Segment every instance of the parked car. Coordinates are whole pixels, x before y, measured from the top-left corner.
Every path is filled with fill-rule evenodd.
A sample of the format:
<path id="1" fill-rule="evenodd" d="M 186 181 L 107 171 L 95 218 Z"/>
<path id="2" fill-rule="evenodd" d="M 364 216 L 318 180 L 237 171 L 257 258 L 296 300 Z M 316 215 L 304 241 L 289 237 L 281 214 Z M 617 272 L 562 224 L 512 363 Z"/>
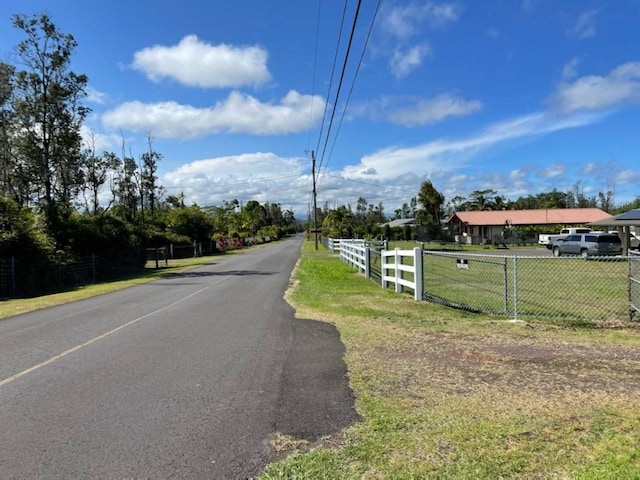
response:
<path id="1" fill-rule="evenodd" d="M 592 228 L 582 227 L 562 228 L 559 234 L 539 234 L 538 241 L 539 245 L 545 246 L 547 249 L 551 250 L 554 242 L 559 239 L 571 234 L 584 234 L 593 232 Z"/>
<path id="2" fill-rule="evenodd" d="M 640 238 L 636 237 L 633 233 L 630 233 L 629 240 L 629 248 L 632 249 L 640 250 Z M 623 232 L 619 232 L 619 231 L 614 230 L 609 232 L 609 233 L 614 234 L 621 236 L 623 235 Z"/>
<path id="3" fill-rule="evenodd" d="M 553 255 L 557 257 L 564 255 L 579 255 L 584 258 L 591 256 L 618 255 L 622 255 L 622 243 L 620 237 L 616 234 L 612 234 L 604 232 L 594 232 L 582 234 L 574 234 L 558 239 L 554 242 L 552 247 Z"/>

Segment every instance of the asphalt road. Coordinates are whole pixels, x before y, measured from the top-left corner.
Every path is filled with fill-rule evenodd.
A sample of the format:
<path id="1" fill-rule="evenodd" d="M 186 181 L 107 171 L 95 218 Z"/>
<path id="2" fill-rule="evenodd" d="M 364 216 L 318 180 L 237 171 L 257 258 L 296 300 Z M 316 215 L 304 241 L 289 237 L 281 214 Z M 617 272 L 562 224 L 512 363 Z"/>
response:
<path id="1" fill-rule="evenodd" d="M 0 478 L 246 478 L 257 476 L 274 457 L 269 441 L 276 431 L 312 442 L 338 431 L 357 419 L 342 357 L 345 350 L 333 325 L 309 320 L 297 320 L 283 297 L 302 242 L 298 236 L 238 255 L 215 258 L 216 263 L 182 274 L 109 294 L 0 321 Z"/>

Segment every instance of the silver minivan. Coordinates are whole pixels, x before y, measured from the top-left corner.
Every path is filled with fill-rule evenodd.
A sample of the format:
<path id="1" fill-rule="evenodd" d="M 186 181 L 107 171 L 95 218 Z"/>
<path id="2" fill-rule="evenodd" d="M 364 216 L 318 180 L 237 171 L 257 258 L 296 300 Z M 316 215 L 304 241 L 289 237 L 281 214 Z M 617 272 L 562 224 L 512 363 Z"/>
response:
<path id="1" fill-rule="evenodd" d="M 582 234 L 573 234 L 557 240 L 553 244 L 552 249 L 554 256 L 558 257 L 562 255 L 579 255 L 584 258 L 591 256 L 617 255 L 621 255 L 622 251 L 622 245 L 620 237 L 616 234 L 612 234 L 604 232 L 593 232 Z"/>

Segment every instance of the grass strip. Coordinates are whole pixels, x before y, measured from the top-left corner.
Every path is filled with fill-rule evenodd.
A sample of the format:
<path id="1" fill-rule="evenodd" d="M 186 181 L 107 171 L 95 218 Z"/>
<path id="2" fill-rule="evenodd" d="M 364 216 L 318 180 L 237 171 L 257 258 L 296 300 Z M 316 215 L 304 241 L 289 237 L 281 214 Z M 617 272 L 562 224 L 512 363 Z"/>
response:
<path id="1" fill-rule="evenodd" d="M 20 314 L 67 303 L 103 294 L 156 280 L 170 274 L 179 273 L 200 266 L 213 263 L 220 258 L 220 255 L 168 260 L 168 265 L 161 264 L 161 268 L 155 269 L 155 262 L 149 261 L 144 269 L 134 272 L 119 279 L 83 286 L 60 292 L 35 297 L 11 299 L 0 301 L 0 319 Z M 236 254 L 247 250 L 232 250 L 224 255 Z"/>
<path id="2" fill-rule="evenodd" d="M 262 479 L 291 478 L 335 479 L 368 478 L 405 479 L 418 478 L 513 478 L 520 479 L 543 478 L 640 478 L 640 415 L 640 329 L 635 324 L 599 329 L 553 324 L 543 320 L 512 323 L 503 318 L 458 311 L 422 302 L 383 289 L 332 256 L 305 245 L 287 297 L 300 317 L 334 322 L 346 347 L 345 359 L 358 410 L 364 420 L 311 449 L 297 450 L 281 462 L 268 466 Z"/>

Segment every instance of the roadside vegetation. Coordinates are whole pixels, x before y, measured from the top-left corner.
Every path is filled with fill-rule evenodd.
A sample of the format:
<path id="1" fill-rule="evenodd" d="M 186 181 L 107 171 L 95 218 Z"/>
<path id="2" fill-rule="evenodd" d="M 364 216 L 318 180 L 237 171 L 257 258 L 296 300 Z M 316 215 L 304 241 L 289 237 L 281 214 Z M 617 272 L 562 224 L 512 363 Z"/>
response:
<path id="1" fill-rule="evenodd" d="M 104 294 L 159 279 L 172 274 L 180 273 L 198 266 L 215 263 L 219 255 L 209 255 L 200 257 L 180 259 L 169 259 L 161 268 L 155 269 L 155 262 L 147 262 L 145 268 L 137 270 L 130 275 L 112 281 L 88 285 L 84 287 L 76 288 L 66 291 L 34 297 L 3 300 L 0 304 L 0 320 L 12 316 L 67 303 Z M 225 255 L 242 253 L 246 250 L 233 250 L 223 253 Z M 254 246 L 248 248 L 258 248 L 261 246 Z"/>
<path id="2" fill-rule="evenodd" d="M 346 348 L 345 358 L 361 421 L 332 438 L 325 438 L 313 445 L 289 439 L 289 456 L 282 462 L 270 465 L 263 474 L 264 479 L 287 478 L 343 479 L 352 478 L 527 478 L 606 478 L 627 479 L 640 477 L 640 418 L 637 413 L 640 406 L 640 327 L 630 323 L 610 329 L 555 325 L 542 321 L 510 322 L 505 319 L 463 312 L 421 302 L 380 288 L 325 251 L 315 252 L 312 241 L 306 243 L 287 298 L 300 316 L 334 323 Z"/>
<path id="3" fill-rule="evenodd" d="M 92 277 L 102 280 L 116 278 L 142 268 L 146 259 L 145 249 L 198 246 L 203 253 L 212 253 L 231 244 L 263 237 L 276 239 L 302 229 L 292 211 L 283 209 L 279 203 L 231 199 L 218 206 L 186 205 L 184 193 L 175 191 L 169 196 L 159 179 L 159 168 L 164 155 L 155 149 L 153 132 L 147 132 L 145 151 L 135 154 L 123 135 L 119 152 L 97 150 L 98 136 L 95 132 L 83 136 L 84 121 L 91 111 L 84 103 L 88 95 L 89 76 L 74 72 L 72 59 L 78 44 L 72 35 L 60 31 L 47 14 L 32 16 L 17 14 L 11 17 L 11 24 L 21 32 L 23 39 L 16 45 L 12 63 L 0 62 L 0 298 L 34 296 L 62 290 L 79 282 L 65 271 L 92 258 Z"/>

